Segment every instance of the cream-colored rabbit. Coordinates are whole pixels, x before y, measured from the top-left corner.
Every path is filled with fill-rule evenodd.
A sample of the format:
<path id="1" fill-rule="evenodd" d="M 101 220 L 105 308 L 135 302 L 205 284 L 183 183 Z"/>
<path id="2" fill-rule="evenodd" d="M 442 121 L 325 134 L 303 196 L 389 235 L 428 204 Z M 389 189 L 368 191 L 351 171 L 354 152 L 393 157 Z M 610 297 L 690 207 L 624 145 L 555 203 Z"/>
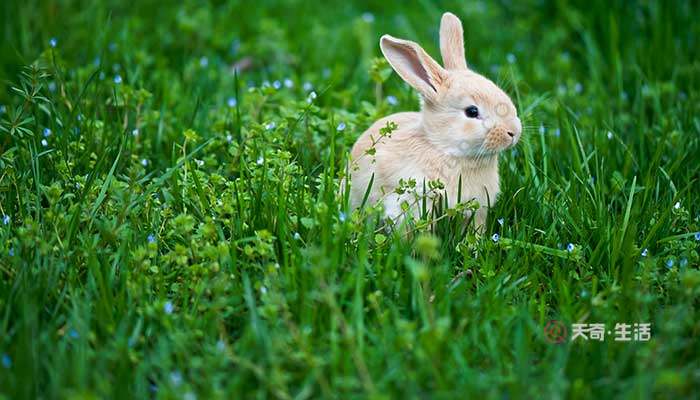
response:
<path id="1" fill-rule="evenodd" d="M 413 215 L 417 216 L 425 197 L 429 210 L 435 197 L 423 191 L 430 181 L 440 180 L 445 188 L 439 194 L 446 196 L 450 207 L 457 203 L 458 192 L 462 202 L 475 198 L 481 205 L 475 216 L 477 227 L 484 224 L 488 207 L 494 203 L 499 191 L 498 153 L 516 144 L 520 138 L 522 127 L 515 108 L 508 95 L 488 79 L 468 69 L 465 59 L 462 24 L 452 13 L 444 13 L 440 28 L 440 48 L 444 64 L 444 69 L 416 43 L 385 35 L 380 38 L 380 48 L 392 67 L 404 80 L 422 95 L 422 108 L 421 112 L 402 112 L 377 120 L 353 145 L 350 167 L 351 183 L 350 203 L 353 209 L 360 206 L 367 192 L 367 203 L 383 201 L 387 217 L 398 220 L 405 216 L 401 205 L 405 201 Z M 414 191 L 397 190 L 400 180 L 408 181 L 412 177 L 416 183 Z M 399 125 L 390 135 L 381 135 L 379 131 L 389 122 Z"/>

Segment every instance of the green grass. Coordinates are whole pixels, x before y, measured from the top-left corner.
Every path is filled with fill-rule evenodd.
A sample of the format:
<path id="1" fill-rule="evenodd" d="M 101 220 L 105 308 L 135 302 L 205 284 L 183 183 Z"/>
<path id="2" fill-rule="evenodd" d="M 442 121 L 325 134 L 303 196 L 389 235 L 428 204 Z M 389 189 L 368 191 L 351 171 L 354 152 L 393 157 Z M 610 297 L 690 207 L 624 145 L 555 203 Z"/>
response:
<path id="1" fill-rule="evenodd" d="M 0 227 L 0 398 L 414 398 L 693 398 L 700 386 L 700 256 L 700 85 L 698 5 L 693 1 L 628 3 L 620 1 L 554 2 L 378 2 L 362 5 L 345 2 L 172 2 L 9 1 L 0 4 L 0 213 L 6 221 Z M 526 127 L 521 144 L 501 157 L 502 195 L 490 214 L 484 235 L 463 228 L 456 217 L 443 218 L 405 238 L 383 231 L 378 210 L 350 213 L 338 193 L 347 154 L 355 139 L 378 117 L 418 107 L 417 97 L 379 59 L 378 37 L 385 33 L 418 41 L 436 58 L 439 17 L 447 9 L 464 19 L 468 64 L 503 86 L 513 96 Z M 573 323 L 652 323 L 652 340 L 548 343 L 542 329 L 552 319 Z M 233 74 L 233 64 L 250 64 Z M 307 102 L 311 89 L 319 96 Z"/>

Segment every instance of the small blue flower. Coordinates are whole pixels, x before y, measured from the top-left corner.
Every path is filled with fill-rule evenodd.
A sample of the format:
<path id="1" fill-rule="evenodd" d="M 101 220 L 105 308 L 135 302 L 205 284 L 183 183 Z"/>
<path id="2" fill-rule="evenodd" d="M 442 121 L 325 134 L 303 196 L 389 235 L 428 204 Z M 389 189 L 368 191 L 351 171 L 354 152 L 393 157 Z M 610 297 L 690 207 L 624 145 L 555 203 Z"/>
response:
<path id="1" fill-rule="evenodd" d="M 347 125 L 343 122 L 340 122 L 337 126 L 336 130 L 338 131 L 342 131 L 345 130 L 346 126 Z"/>
<path id="2" fill-rule="evenodd" d="M 173 306 L 172 302 L 168 301 L 164 304 L 163 308 L 165 313 L 168 314 L 172 314 L 174 310 L 174 306 Z"/>
<path id="3" fill-rule="evenodd" d="M 74 329 L 70 329 L 69 332 L 69 337 L 72 339 L 78 339 L 80 335 L 79 335 L 78 331 Z"/>
<path id="4" fill-rule="evenodd" d="M 648 253 L 648 249 L 646 248 L 641 252 L 641 256 L 643 257 L 647 257 Z"/>
<path id="5" fill-rule="evenodd" d="M 577 82 L 574 87 L 574 89 L 577 94 L 582 92 L 583 88 L 581 83 Z"/>
<path id="6" fill-rule="evenodd" d="M 55 81 L 54 83 L 53 81 L 48 84 L 48 88 L 50 92 L 55 92 L 57 87 Z"/>
<path id="7" fill-rule="evenodd" d="M 139 130 L 138 128 L 134 128 L 132 131 L 132 136 L 137 137 L 139 134 Z"/>
<path id="8" fill-rule="evenodd" d="M 272 130 L 276 128 L 276 123 L 274 122 L 270 122 L 266 124 L 265 127 L 266 130 Z"/>
<path id="9" fill-rule="evenodd" d="M 52 37 L 49 41 L 49 45 L 53 48 L 55 48 L 56 47 L 58 42 L 56 38 L 54 37 Z"/>
<path id="10" fill-rule="evenodd" d="M 8 252 L 8 255 L 11 257 L 15 255 L 15 253 L 14 248 L 10 248 Z"/>
<path id="11" fill-rule="evenodd" d="M 226 347 L 226 343 L 223 340 L 219 339 L 216 344 L 216 347 L 218 351 L 222 352 L 224 351 Z"/>
<path id="12" fill-rule="evenodd" d="M 560 137 L 561 132 L 560 129 L 561 128 L 556 128 L 554 134 L 556 137 Z"/>
<path id="13" fill-rule="evenodd" d="M 684 268 L 688 265 L 688 261 L 685 257 L 681 259 L 679 263 L 680 268 Z"/>
<path id="14" fill-rule="evenodd" d="M 679 201 L 675 203 L 673 207 L 675 209 L 680 209 L 681 207 L 681 202 Z"/>
<path id="15" fill-rule="evenodd" d="M 122 77 L 118 74 L 116 74 L 113 79 L 114 83 L 117 84 L 121 84 L 123 80 L 122 81 Z"/>
<path id="16" fill-rule="evenodd" d="M 297 232 L 295 232 L 293 236 L 294 239 L 297 240 L 301 240 L 301 235 Z"/>
<path id="17" fill-rule="evenodd" d="M 516 62 L 516 56 L 514 54 L 510 53 L 508 53 L 506 57 L 508 63 L 512 64 Z"/>
<path id="18" fill-rule="evenodd" d="M 396 97 L 392 95 L 388 95 L 386 99 L 388 104 L 394 106 L 398 104 L 398 101 Z"/>
<path id="19" fill-rule="evenodd" d="M 670 269 L 673 267 L 674 263 L 673 259 L 669 258 L 666 262 L 666 266 L 669 270 Z"/>
<path id="20" fill-rule="evenodd" d="M 309 82 L 305 82 L 303 85 L 303 90 L 307 92 L 311 91 L 313 89 L 313 85 Z"/>
<path id="21" fill-rule="evenodd" d="M 613 133 L 612 131 L 608 131 L 607 134 L 608 141 L 609 139 L 610 141 L 613 137 Z"/>
<path id="22" fill-rule="evenodd" d="M 43 132 L 43 136 L 45 137 L 49 137 L 52 133 L 51 129 L 47 128 L 44 128 Z"/>
<path id="23" fill-rule="evenodd" d="M 504 224 L 504 218 L 499 218 L 497 221 L 500 226 L 503 226 Z"/>
<path id="24" fill-rule="evenodd" d="M 207 67 L 209 62 L 207 57 L 201 57 L 199 61 L 199 65 L 203 68 Z"/>
<path id="25" fill-rule="evenodd" d="M 568 252 L 573 252 L 575 248 L 575 245 L 572 243 L 568 243 L 567 248 L 566 248 Z"/>
<path id="26" fill-rule="evenodd" d="M 344 222 L 346 221 L 346 217 L 347 217 L 345 213 L 341 211 L 339 214 L 339 220 L 340 222 Z"/>
<path id="27" fill-rule="evenodd" d="M 694 236 L 694 237 L 696 241 L 700 241 L 700 232 L 696 232 Z"/>
<path id="28" fill-rule="evenodd" d="M 11 221 L 11 218 L 7 215 L 3 215 L 3 216 L 2 220 L 4 225 L 8 225 Z"/>
<path id="29" fill-rule="evenodd" d="M 265 157 L 261 156 L 256 160 L 256 164 L 259 165 L 263 165 L 264 163 L 264 158 Z"/>
<path id="30" fill-rule="evenodd" d="M 494 243 L 498 242 L 500 239 L 500 235 L 498 233 L 494 233 L 491 238 Z"/>
<path id="31" fill-rule="evenodd" d="M 291 79 L 287 78 L 288 79 L 284 79 L 284 86 L 287 88 L 292 88 L 294 86 L 294 82 Z"/>
<path id="32" fill-rule="evenodd" d="M 147 238 L 148 243 L 154 243 L 156 242 L 156 238 L 153 234 L 149 234 Z"/>
<path id="33" fill-rule="evenodd" d="M 229 143 L 230 143 L 234 140 L 233 139 L 232 135 L 228 134 L 226 137 L 226 141 Z"/>
<path id="34" fill-rule="evenodd" d="M 10 356 L 7 354 L 3 354 L 2 357 L 2 361 L 1 361 L 4 368 L 8 369 L 11 368 L 12 364 L 12 360 Z"/>
<path id="35" fill-rule="evenodd" d="M 6 106 L 4 105 L 0 105 L 0 114 L 4 114 L 6 111 Z"/>
<path id="36" fill-rule="evenodd" d="M 182 374 L 178 371 L 174 371 L 170 373 L 170 379 L 171 383 L 175 386 L 179 386 L 182 382 Z"/>
<path id="37" fill-rule="evenodd" d="M 272 85 L 273 85 L 274 88 L 278 90 L 282 87 L 282 83 L 278 80 L 275 80 Z"/>
<path id="38" fill-rule="evenodd" d="M 142 159 L 141 161 L 141 165 L 145 167 L 148 166 L 149 162 L 150 161 L 146 159 Z"/>
<path id="39" fill-rule="evenodd" d="M 374 15 L 373 14 L 369 12 L 366 12 L 362 14 L 362 19 L 367 23 L 373 23 L 375 19 Z"/>
<path id="40" fill-rule="evenodd" d="M 231 108 L 236 107 L 237 103 L 237 99 L 234 97 L 229 97 L 227 100 L 227 106 Z"/>
<path id="41" fill-rule="evenodd" d="M 543 135 L 544 133 L 545 135 L 546 130 L 545 126 L 542 124 L 540 124 L 539 131 L 539 133 Z"/>

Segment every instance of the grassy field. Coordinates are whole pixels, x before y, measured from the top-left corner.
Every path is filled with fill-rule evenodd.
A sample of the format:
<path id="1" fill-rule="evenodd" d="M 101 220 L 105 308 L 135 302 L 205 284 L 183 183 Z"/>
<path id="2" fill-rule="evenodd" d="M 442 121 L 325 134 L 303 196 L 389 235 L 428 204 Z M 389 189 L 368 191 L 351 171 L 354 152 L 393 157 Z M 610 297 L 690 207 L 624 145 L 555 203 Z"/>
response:
<path id="1" fill-rule="evenodd" d="M 697 398 L 700 385 L 700 82 L 700 8 L 696 2 L 557 1 L 319 2 L 298 1 L 158 2 L 8 0 L 0 6 L 0 399 L 156 398 L 161 399 L 270 398 Z M 438 59 L 438 23 L 444 10 L 463 18 L 469 66 L 500 84 L 513 97 L 526 129 L 520 144 L 500 157 L 502 192 L 482 235 L 466 228 L 450 210 L 433 225 L 419 219 L 410 237 L 384 229 L 378 206 L 352 213 L 338 191 L 350 146 L 374 120 L 394 112 L 418 109 L 418 98 L 382 60 L 377 40 L 384 33 L 415 40 Z M 574 324 L 651 323 L 651 340 L 616 341 L 610 333 L 602 341 L 571 339 Z M 560 321 L 569 333 L 559 344 L 544 332 L 550 320 Z"/>

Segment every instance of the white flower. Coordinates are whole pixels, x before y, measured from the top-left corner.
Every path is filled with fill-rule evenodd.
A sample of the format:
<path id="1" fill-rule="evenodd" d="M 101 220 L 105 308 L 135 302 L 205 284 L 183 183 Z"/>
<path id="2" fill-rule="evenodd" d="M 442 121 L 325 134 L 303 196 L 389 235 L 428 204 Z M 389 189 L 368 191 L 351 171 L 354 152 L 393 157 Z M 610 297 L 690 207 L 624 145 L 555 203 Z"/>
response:
<path id="1" fill-rule="evenodd" d="M 315 91 L 311 91 L 308 96 L 307 101 L 308 103 L 312 103 L 317 97 L 317 95 Z"/>
<path id="2" fill-rule="evenodd" d="M 504 219 L 503 218 L 499 218 L 497 221 L 500 226 L 503 226 L 504 222 Z"/>
<path id="3" fill-rule="evenodd" d="M 200 167 L 202 167 L 204 165 L 204 161 L 199 159 L 195 159 L 196 164 Z"/>
<path id="4" fill-rule="evenodd" d="M 138 128 L 134 128 L 132 131 L 132 135 L 135 137 L 139 135 L 139 130 Z"/>
<path id="5" fill-rule="evenodd" d="M 145 167 L 149 164 L 149 160 L 145 159 L 142 159 L 141 161 L 141 165 Z"/>
<path id="6" fill-rule="evenodd" d="M 4 225 L 8 225 L 11 221 L 11 218 L 7 215 L 3 215 L 3 223 Z"/>
<path id="7" fill-rule="evenodd" d="M 680 209 L 681 205 L 681 202 L 679 201 L 675 203 L 673 207 L 675 209 Z"/>
<path id="8" fill-rule="evenodd" d="M 641 256 L 643 257 L 647 257 L 648 253 L 648 249 L 646 248 L 641 252 Z"/>
<path id="9" fill-rule="evenodd" d="M 263 165 L 264 161 L 264 157 L 262 156 L 260 156 L 256 161 L 257 165 Z"/>
<path id="10" fill-rule="evenodd" d="M 58 42 L 56 38 L 54 37 L 52 37 L 49 41 L 49 45 L 53 48 L 55 48 L 56 47 Z"/>
<path id="11" fill-rule="evenodd" d="M 226 141 L 229 143 L 231 143 L 233 139 L 232 135 L 228 134 L 226 137 Z"/>
<path id="12" fill-rule="evenodd" d="M 262 295 L 263 293 L 263 295 L 267 293 L 268 290 L 265 286 L 261 286 L 260 291 Z"/>
<path id="13" fill-rule="evenodd" d="M 301 240 L 301 235 L 297 232 L 295 232 L 293 236 L 294 239 L 297 240 Z"/>
<path id="14" fill-rule="evenodd" d="M 613 137 L 613 133 L 610 131 L 608 131 L 607 133 L 607 137 L 610 141 Z"/>
<path id="15" fill-rule="evenodd" d="M 48 145 L 48 143 L 46 139 L 42 139 L 41 142 L 41 143 L 43 147 L 47 147 Z"/>

